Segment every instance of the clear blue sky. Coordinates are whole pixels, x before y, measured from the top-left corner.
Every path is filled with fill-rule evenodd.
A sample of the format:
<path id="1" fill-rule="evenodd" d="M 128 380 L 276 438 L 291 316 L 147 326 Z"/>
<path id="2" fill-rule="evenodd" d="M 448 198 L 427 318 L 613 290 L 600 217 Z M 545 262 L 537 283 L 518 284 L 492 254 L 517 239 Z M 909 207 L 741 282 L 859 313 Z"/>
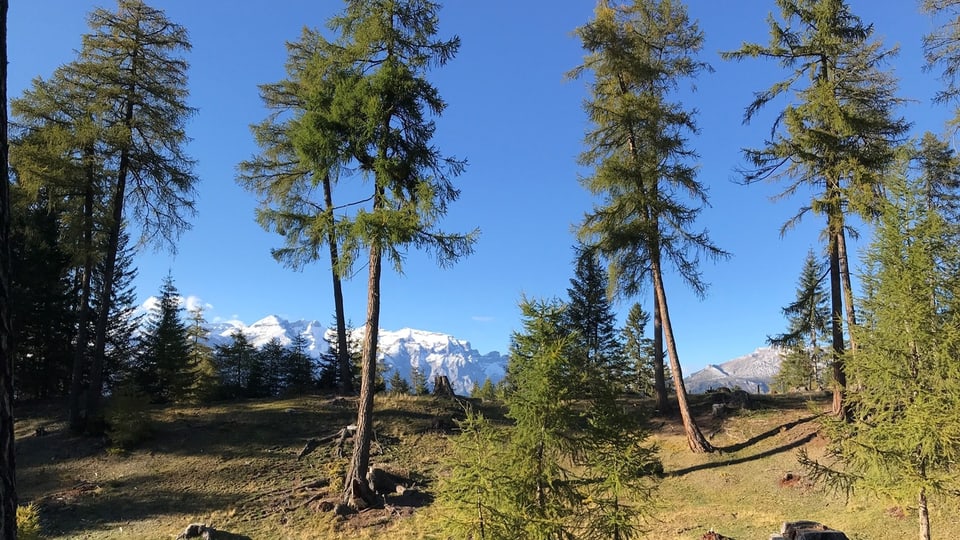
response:
<path id="1" fill-rule="evenodd" d="M 449 333 L 472 342 L 481 352 L 507 349 L 511 332 L 519 328 L 519 297 L 565 297 L 572 271 L 573 229 L 593 202 L 577 180 L 583 172 L 576 163 L 586 125 L 582 108 L 587 82 L 565 80 L 564 74 L 582 60 L 582 50 L 572 31 L 593 16 L 593 0 L 448 0 L 441 14 L 442 34 L 461 36 L 462 46 L 456 59 L 430 76 L 450 105 L 439 122 L 435 142 L 443 152 L 468 159 L 469 166 L 457 182 L 463 193 L 443 224 L 450 230 L 482 229 L 476 253 L 450 270 L 439 269 L 426 254 L 411 251 L 402 277 L 388 270 L 383 278 L 382 328 L 410 327 Z M 285 42 L 297 39 L 303 26 L 320 27 L 343 3 L 331 0 L 280 0 L 268 3 L 245 0 L 155 0 L 148 2 L 188 29 L 192 43 L 189 103 L 199 111 L 189 124 L 189 154 L 198 161 L 198 216 L 178 244 L 178 255 L 147 250 L 137 254 L 137 292 L 142 301 L 156 293 L 169 269 L 181 293 L 208 304 L 208 319 L 239 319 L 249 324 L 271 313 L 290 319 L 332 320 L 329 266 L 321 261 L 297 273 L 277 264 L 268 253 L 282 241 L 254 222 L 255 197 L 235 184 L 236 165 L 257 151 L 248 126 L 265 118 L 256 85 L 284 78 Z M 781 72 L 769 61 L 721 62 L 718 51 L 735 49 L 744 41 L 768 42 L 766 16 L 775 6 L 774 0 L 690 0 L 688 8 L 707 36 L 702 56 L 716 71 L 702 76 L 685 102 L 698 109 L 701 132 L 690 143 L 701 155 L 700 180 L 709 187 L 712 207 L 703 212 L 700 223 L 719 246 L 734 254 L 731 260 L 702 267 L 711 288 L 702 302 L 668 277 L 668 296 L 685 373 L 750 352 L 785 326 L 779 309 L 794 298 L 795 282 L 808 248 L 819 248 L 820 221 L 812 217 L 781 240 L 779 227 L 803 202 L 800 198 L 771 203 L 778 185 L 738 186 L 735 168 L 742 163 L 740 148 L 759 145 L 770 128 L 770 113 L 747 127 L 740 120 L 753 92 L 769 86 Z M 48 77 L 56 67 L 73 59 L 92 7 L 114 3 L 82 0 L 12 1 L 9 12 L 9 96 L 17 97 L 35 76 Z M 921 73 L 920 37 L 934 26 L 911 0 L 855 0 L 852 7 L 888 45 L 899 44 L 902 50 L 892 66 L 901 81 L 901 95 L 918 101 L 904 110 L 918 135 L 927 130 L 940 132 L 948 110 L 927 105 L 940 83 L 934 74 Z M 357 276 L 345 284 L 348 317 L 359 327 L 365 318 L 365 268 L 358 266 Z M 630 304 L 617 304 L 618 312 L 625 313 Z"/>

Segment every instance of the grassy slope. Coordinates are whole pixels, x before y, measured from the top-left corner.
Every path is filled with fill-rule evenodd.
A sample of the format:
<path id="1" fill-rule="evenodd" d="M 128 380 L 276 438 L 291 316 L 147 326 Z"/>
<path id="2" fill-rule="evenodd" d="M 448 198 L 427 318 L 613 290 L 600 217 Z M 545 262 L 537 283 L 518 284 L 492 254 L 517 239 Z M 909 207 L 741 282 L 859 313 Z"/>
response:
<path id="1" fill-rule="evenodd" d="M 22 501 L 39 503 L 45 532 L 52 538 L 112 539 L 117 538 L 172 539 L 190 522 L 202 522 L 252 538 L 430 538 L 430 523 L 436 519 L 427 496 L 410 501 L 392 500 L 390 511 L 368 512 L 348 521 L 315 509 L 337 485 L 323 489 L 296 487 L 330 478 L 337 483 L 346 462 L 323 447 L 298 462 L 296 456 L 307 438 L 329 434 L 354 420 L 353 401 L 314 396 L 284 400 L 247 402 L 206 407 L 171 407 L 152 411 L 158 426 L 155 437 L 141 449 L 120 456 L 106 451 L 104 441 L 68 436 L 58 407 L 29 405 L 17 409 L 18 483 Z M 709 529 L 740 539 L 766 539 L 784 520 L 813 519 L 847 532 L 852 539 L 916 537 L 916 522 L 912 508 L 899 518 L 894 503 L 867 496 L 850 498 L 822 493 L 803 479 L 796 465 L 796 450 L 804 446 L 813 457 L 822 454 L 824 442 L 817 434 L 816 412 L 827 405 L 826 400 L 810 403 L 785 397 L 765 398 L 755 403 L 756 407 L 723 420 L 700 418 L 703 429 L 723 452 L 711 455 L 690 454 L 677 419 L 656 420 L 653 436 L 660 446 L 666 474 L 659 488 L 660 504 L 647 519 L 648 539 L 696 539 Z M 440 468 L 447 437 L 459 408 L 451 403 L 425 398 L 377 398 L 378 464 L 415 479 L 427 494 Z M 960 527 L 958 502 L 933 502 L 933 535 Z M 50 434 L 38 438 L 33 433 L 42 424 Z M 496 417 L 503 412 L 490 407 L 486 415 Z"/>

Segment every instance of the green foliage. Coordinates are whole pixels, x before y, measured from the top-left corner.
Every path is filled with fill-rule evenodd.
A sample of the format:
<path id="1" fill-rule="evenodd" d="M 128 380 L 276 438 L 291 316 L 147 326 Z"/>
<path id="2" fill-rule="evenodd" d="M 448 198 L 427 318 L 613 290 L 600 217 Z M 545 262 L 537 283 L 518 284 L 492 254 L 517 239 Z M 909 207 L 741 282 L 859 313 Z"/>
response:
<path id="1" fill-rule="evenodd" d="M 395 370 L 389 381 L 390 390 L 393 394 L 402 395 L 407 395 L 411 393 L 411 387 L 408 381 L 400 375 L 399 371 Z"/>
<path id="2" fill-rule="evenodd" d="M 809 462 L 812 470 L 839 486 L 849 489 L 858 487 L 893 498 L 906 505 L 929 493 L 955 493 L 960 486 L 955 465 L 960 456 L 960 420 L 956 413 L 960 404 L 960 313 L 957 301 L 960 290 L 960 279 L 955 273 L 942 271 L 940 261 L 956 262 L 960 255 L 950 238 L 941 215 L 927 204 L 923 183 L 892 176 L 887 183 L 889 202 L 884 205 L 874 239 L 865 255 L 864 296 L 860 304 L 863 321 L 853 332 L 861 345 L 859 352 L 846 358 L 850 380 L 859 390 L 849 396 L 851 423 L 835 422 L 831 425 L 832 455 L 839 460 L 838 466 Z"/>
<path id="3" fill-rule="evenodd" d="M 226 345 L 218 345 L 214 353 L 225 395 L 232 398 L 248 397 L 247 393 L 249 388 L 256 386 L 256 351 L 245 335 L 238 329 L 231 336 L 231 342 Z"/>
<path id="4" fill-rule="evenodd" d="M 167 275 L 161 287 L 160 296 L 155 306 L 151 308 L 144 331 L 136 376 L 142 391 L 150 395 L 155 402 L 162 402 L 183 400 L 189 397 L 193 373 L 195 366 L 191 364 L 191 347 L 187 327 L 182 318 L 181 298 L 171 275 Z"/>
<path id="5" fill-rule="evenodd" d="M 307 341 L 305 336 L 299 334 L 293 338 L 285 356 L 285 368 L 282 373 L 283 385 L 287 392 L 292 392 L 296 394 L 302 394 L 315 386 L 313 374 L 313 361 L 307 354 Z"/>
<path id="6" fill-rule="evenodd" d="M 767 339 L 771 345 L 784 349 L 780 370 L 775 379 L 775 384 L 781 392 L 796 388 L 816 389 L 825 385 L 825 368 L 828 360 L 823 347 L 828 344 L 830 316 L 829 297 L 825 289 L 824 281 L 827 276 L 826 265 L 817 259 L 813 250 L 809 250 L 800 276 L 796 293 L 796 300 L 781 310 L 787 318 L 788 326 L 787 332 Z"/>
<path id="7" fill-rule="evenodd" d="M 493 401 L 498 399 L 496 388 L 489 377 L 486 377 L 482 385 L 475 383 L 471 391 L 471 397 L 481 399 L 484 401 Z"/>
<path id="8" fill-rule="evenodd" d="M 429 395 L 430 391 L 426 375 L 418 366 L 411 367 L 411 388 L 414 395 L 422 396 Z"/>
<path id="9" fill-rule="evenodd" d="M 39 510 L 34 504 L 23 506 L 18 506 L 16 512 L 16 522 L 17 538 L 20 540 L 41 540 L 41 531 Z"/>
<path id="10" fill-rule="evenodd" d="M 589 538 L 630 538 L 638 536 L 638 519 L 647 511 L 653 486 L 649 478 L 659 470 L 655 449 L 645 443 L 646 434 L 637 428 L 637 419 L 626 414 L 615 398 L 620 388 L 609 381 L 584 381 L 580 368 L 583 351 L 575 333 L 566 324 L 566 306 L 559 302 L 522 301 L 523 331 L 514 334 L 508 371 L 509 383 L 506 400 L 513 427 L 495 428 L 481 416 L 469 411 L 453 447 L 450 477 L 441 485 L 440 496 L 447 518 L 448 533 L 459 537 L 543 539 Z"/>
<path id="11" fill-rule="evenodd" d="M 125 384 L 120 386 L 110 399 L 106 409 L 105 418 L 107 425 L 106 432 L 113 451 L 122 452 L 133 449 L 153 436 L 154 432 L 154 423 L 151 411 L 151 397 L 132 384 Z"/>
<path id="12" fill-rule="evenodd" d="M 928 34 L 924 36 L 923 45 L 924 56 L 930 69 L 937 67 L 942 68 L 942 77 L 945 87 L 937 93 L 935 100 L 942 103 L 955 102 L 960 94 L 960 85 L 958 85 L 958 75 L 960 75 L 960 27 L 957 23 L 958 11 L 960 4 L 957 0 L 921 0 L 921 9 L 936 18 L 941 18 L 944 22 Z M 954 130 L 960 125 L 960 116 L 955 109 L 953 118 L 949 123 Z"/>
<path id="13" fill-rule="evenodd" d="M 625 370 L 625 390 L 648 396 L 653 396 L 655 391 L 655 363 L 659 357 L 654 352 L 653 340 L 645 336 L 645 329 L 650 319 L 650 315 L 643 310 L 639 303 L 635 303 L 629 310 L 622 333 L 624 345 L 624 354 L 628 366 Z M 661 374 L 664 369 L 661 358 Z"/>
<path id="14" fill-rule="evenodd" d="M 189 324 L 187 328 L 187 336 L 189 347 L 189 364 L 194 367 L 191 376 L 191 383 L 188 394 L 193 400 L 203 403 L 209 402 L 221 397 L 222 390 L 220 376 L 214 357 L 213 351 L 206 343 L 209 334 L 201 305 L 189 312 Z"/>

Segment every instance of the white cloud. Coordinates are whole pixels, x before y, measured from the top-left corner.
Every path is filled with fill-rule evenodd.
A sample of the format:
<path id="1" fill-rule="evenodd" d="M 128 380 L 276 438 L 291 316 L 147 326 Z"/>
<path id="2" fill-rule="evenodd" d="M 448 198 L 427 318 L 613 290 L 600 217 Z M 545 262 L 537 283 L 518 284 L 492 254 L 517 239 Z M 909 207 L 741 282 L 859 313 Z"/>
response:
<path id="1" fill-rule="evenodd" d="M 202 299 L 195 295 L 191 295 L 181 299 L 187 311 L 195 311 L 200 308 L 206 312 L 213 310 L 213 304 L 203 302 Z"/>

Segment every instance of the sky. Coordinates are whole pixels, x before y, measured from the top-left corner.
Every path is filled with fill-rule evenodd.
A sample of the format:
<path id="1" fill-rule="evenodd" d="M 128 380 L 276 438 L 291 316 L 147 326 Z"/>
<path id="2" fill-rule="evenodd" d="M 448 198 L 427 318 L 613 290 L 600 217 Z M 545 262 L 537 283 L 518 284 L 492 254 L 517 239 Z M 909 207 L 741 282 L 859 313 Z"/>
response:
<path id="1" fill-rule="evenodd" d="M 481 230 L 474 254 L 448 269 L 438 267 L 427 253 L 409 251 L 402 275 L 385 266 L 380 327 L 392 330 L 408 327 L 446 333 L 468 340 L 482 353 L 508 350 L 511 334 L 521 328 L 518 302 L 523 298 L 566 298 L 572 275 L 576 226 L 596 202 L 579 181 L 588 172 L 576 163 L 588 125 L 583 110 L 588 80 L 569 80 L 565 74 L 582 62 L 583 51 L 573 31 L 593 17 L 593 0 L 448 0 L 440 13 L 441 37 L 460 36 L 462 47 L 454 60 L 428 74 L 449 106 L 437 122 L 434 144 L 445 154 L 467 159 L 468 167 L 455 182 L 462 192 L 441 225 L 447 231 Z M 137 296 L 144 302 L 157 293 L 168 271 L 191 305 L 203 305 L 209 321 L 237 319 L 249 324 L 269 315 L 334 323 L 329 263 L 321 260 L 297 272 L 274 261 L 269 251 L 282 245 L 282 237 L 261 228 L 253 219 L 257 198 L 236 184 L 237 164 L 259 151 L 248 127 L 266 118 L 257 86 L 285 78 L 286 42 L 297 40 L 303 27 L 321 28 L 344 4 L 338 1 L 294 0 L 153 0 L 148 3 L 188 30 L 191 42 L 188 103 L 198 111 L 188 124 L 188 154 L 197 161 L 197 215 L 172 252 L 167 247 L 145 248 L 135 255 Z M 688 0 L 688 12 L 705 33 L 705 46 L 699 57 L 715 69 L 682 88 L 683 103 L 698 110 L 700 133 L 690 138 L 690 146 L 699 153 L 699 179 L 709 190 L 710 206 L 701 213 L 699 224 L 732 258 L 701 266 L 710 290 L 701 300 L 670 274 L 666 278 L 667 296 L 684 373 L 750 353 L 786 327 L 780 308 L 795 299 L 796 282 L 808 249 L 823 250 L 819 237 L 823 219 L 812 216 L 781 238 L 780 227 L 805 201 L 799 197 L 774 202 L 778 184 L 741 185 L 737 168 L 743 165 L 742 148 L 761 146 L 777 111 L 772 107 L 744 126 L 743 113 L 754 92 L 764 89 L 783 76 L 776 63 L 760 60 L 723 62 L 718 52 L 737 49 L 743 42 L 768 43 L 767 15 L 776 8 L 774 0 Z M 48 78 L 57 67 L 75 58 L 90 10 L 116 5 L 106 0 L 35 0 L 10 3 L 8 96 L 18 98 L 36 76 Z M 942 131 L 948 109 L 930 105 L 930 97 L 942 86 L 935 73 L 922 72 L 921 36 L 936 27 L 913 0 L 853 0 L 851 7 L 887 46 L 899 45 L 900 53 L 888 66 L 900 80 L 900 96 L 912 100 L 901 112 L 913 125 L 913 135 Z M 366 267 L 359 264 L 344 286 L 347 316 L 355 328 L 363 325 L 366 307 Z M 621 322 L 634 301 L 652 310 L 648 294 L 614 303 Z M 870 231 L 865 230 L 853 249 L 862 249 Z"/>

